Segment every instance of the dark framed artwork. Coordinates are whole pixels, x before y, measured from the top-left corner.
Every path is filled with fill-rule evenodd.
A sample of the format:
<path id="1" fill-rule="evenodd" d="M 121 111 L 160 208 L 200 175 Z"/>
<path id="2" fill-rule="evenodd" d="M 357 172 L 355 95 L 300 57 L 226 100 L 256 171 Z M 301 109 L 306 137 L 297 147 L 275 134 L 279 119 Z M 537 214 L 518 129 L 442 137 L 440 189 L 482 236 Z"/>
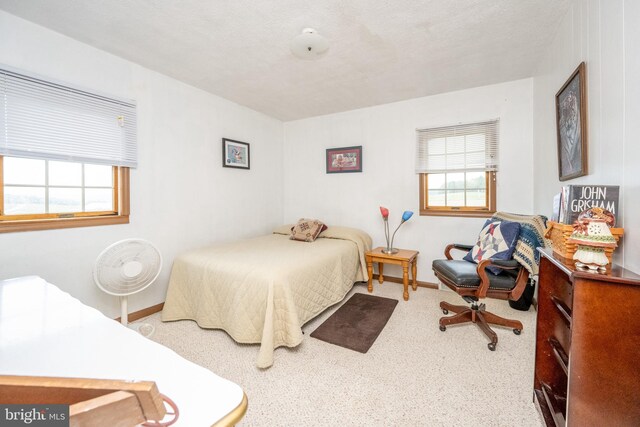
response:
<path id="1" fill-rule="evenodd" d="M 250 144 L 230 139 L 224 138 L 222 139 L 223 161 L 223 166 L 225 167 L 245 169 L 250 169 Z"/>
<path id="2" fill-rule="evenodd" d="M 586 175 L 588 171 L 587 116 L 586 73 L 585 62 L 582 62 L 565 83 L 556 95 L 556 114 L 559 181 L 564 181 Z"/>
<path id="3" fill-rule="evenodd" d="M 350 147 L 332 148 L 326 150 L 326 173 L 337 173 L 358 172 L 362 172 L 362 146 L 354 146 Z"/>

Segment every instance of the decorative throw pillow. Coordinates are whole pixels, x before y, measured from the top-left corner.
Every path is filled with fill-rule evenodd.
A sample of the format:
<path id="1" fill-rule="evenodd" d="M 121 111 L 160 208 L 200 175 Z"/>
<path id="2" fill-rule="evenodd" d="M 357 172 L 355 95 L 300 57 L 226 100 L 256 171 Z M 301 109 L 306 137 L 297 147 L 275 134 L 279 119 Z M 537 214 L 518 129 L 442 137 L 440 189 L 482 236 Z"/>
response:
<path id="1" fill-rule="evenodd" d="M 319 238 L 321 233 L 328 229 L 328 227 L 326 224 L 322 223 L 322 228 L 320 232 L 316 238 Z M 289 230 L 292 234 L 293 233 L 295 226 L 289 226 Z M 313 220 L 309 220 L 301 219 L 300 221 L 304 220 L 307 221 L 315 221 Z M 274 233 L 278 234 L 277 228 L 275 231 L 274 229 Z M 290 234 L 288 233 L 280 233 L 283 234 Z"/>
<path id="2" fill-rule="evenodd" d="M 317 238 L 319 234 L 327 228 L 325 224 L 318 220 L 314 219 L 309 219 L 301 218 L 297 223 L 291 230 L 291 235 L 290 239 L 295 240 L 309 242 L 313 242 Z"/>
<path id="3" fill-rule="evenodd" d="M 489 218 L 485 223 L 475 245 L 463 258 L 468 261 L 478 263 L 485 259 L 510 260 L 517 242 L 520 230 L 520 225 L 518 222 L 504 221 L 496 221 Z M 500 274 L 503 270 L 497 267 L 490 266 L 486 269 L 496 275 Z"/>

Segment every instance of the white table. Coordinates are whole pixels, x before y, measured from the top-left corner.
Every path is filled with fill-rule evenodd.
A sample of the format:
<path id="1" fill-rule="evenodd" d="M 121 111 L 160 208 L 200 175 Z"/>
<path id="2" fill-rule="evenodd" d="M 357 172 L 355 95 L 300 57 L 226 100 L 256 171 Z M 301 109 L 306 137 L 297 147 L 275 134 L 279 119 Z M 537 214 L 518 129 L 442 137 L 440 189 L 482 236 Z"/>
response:
<path id="1" fill-rule="evenodd" d="M 155 381 L 160 392 L 171 398 L 177 404 L 181 415 L 175 426 L 197 427 L 216 424 L 223 425 L 235 424 L 244 414 L 247 404 L 246 396 L 239 386 L 183 358 L 171 350 L 150 340 L 110 319 L 39 277 L 32 276 L 0 281 L 0 375 L 46 376 Z"/>

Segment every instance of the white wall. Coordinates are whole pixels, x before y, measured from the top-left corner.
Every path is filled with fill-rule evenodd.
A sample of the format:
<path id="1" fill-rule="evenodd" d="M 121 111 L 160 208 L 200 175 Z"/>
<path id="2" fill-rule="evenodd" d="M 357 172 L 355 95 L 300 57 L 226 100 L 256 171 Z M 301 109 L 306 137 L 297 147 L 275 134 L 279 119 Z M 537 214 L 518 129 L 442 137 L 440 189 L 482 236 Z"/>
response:
<path id="1" fill-rule="evenodd" d="M 132 172 L 132 224 L 50 231 L 0 234 L 0 279 L 36 273 L 110 316 L 118 315 L 117 301 L 100 293 L 91 280 L 91 264 L 102 249 L 118 239 L 139 236 L 158 244 L 166 261 L 157 285 L 130 299 L 132 311 L 164 300 L 171 263 L 177 254 L 194 247 L 264 233 L 283 221 L 292 222 L 303 216 L 319 217 L 328 223 L 359 227 L 373 235 L 375 245 L 383 245 L 384 238 L 378 206 L 391 208 L 391 226 L 397 224 L 404 209 L 419 211 L 418 178 L 414 171 L 415 128 L 501 118 L 501 167 L 498 176 L 498 209 L 513 212 L 551 214 L 551 199 L 558 191 L 554 94 L 582 59 L 587 62 L 588 76 L 590 174 L 569 183 L 621 184 L 621 221 L 625 229 L 624 246 L 618 252 L 618 261 L 635 270 L 640 270 L 640 179 L 637 169 L 640 147 L 635 135 L 640 135 L 640 59 L 636 47 L 640 45 L 639 2 L 632 0 L 576 0 L 533 78 L 285 123 L 278 121 L 0 11 L 0 63 L 117 96 L 137 100 L 139 117 L 139 168 Z M 397 234 L 397 246 L 421 250 L 418 279 L 435 282 L 430 266 L 449 242 L 472 242 L 485 219 L 420 216 L 416 214 Z M 325 174 L 325 148 L 363 145 L 364 173 Z M 221 137 L 251 142 L 251 171 L 221 168 Z M 389 274 L 400 275 L 399 270 L 390 269 Z"/>
<path id="2" fill-rule="evenodd" d="M 155 285 L 130 299 L 130 311 L 164 302 L 170 267 L 176 255 L 186 250 L 211 243 L 261 234 L 280 224 L 282 219 L 282 148 L 283 130 L 281 122 L 182 83 L 0 11 L 0 63 L 117 96 L 136 100 L 138 104 L 139 167 L 131 172 L 131 224 L 125 225 L 0 234 L 0 279 L 35 274 L 43 277 L 90 305 L 113 317 L 119 315 L 117 299 L 103 294 L 93 283 L 91 273 L 94 260 L 104 247 L 122 238 L 139 237 L 149 239 L 161 249 L 165 263 L 161 276 Z M 222 167 L 222 136 L 251 143 L 251 171 L 237 170 Z"/>
<path id="3" fill-rule="evenodd" d="M 563 21 L 558 33 L 539 66 L 534 79 L 534 208 L 542 213 L 551 214 L 552 199 L 563 184 L 604 184 L 621 186 L 619 224 L 625 228 L 622 246 L 616 252 L 616 261 L 631 270 L 640 271 L 640 178 L 637 165 L 640 158 L 640 144 L 637 139 L 640 134 L 640 57 L 637 50 L 640 45 L 640 28 L 637 21 L 640 16 L 640 3 L 636 0 L 575 0 Z M 581 61 L 586 61 L 588 87 L 587 92 L 588 103 L 589 175 L 561 183 L 558 179 L 555 116 L 555 94 Z"/>
<path id="4" fill-rule="evenodd" d="M 419 216 L 419 182 L 415 170 L 415 129 L 420 128 L 500 118 L 500 166 L 497 197 L 498 210 L 527 214 L 533 213 L 532 114 L 532 80 L 527 79 L 466 90 L 285 123 L 284 161 L 284 222 L 294 222 L 301 217 L 316 217 L 330 224 L 358 227 L 372 235 L 375 247 L 384 244 L 383 226 L 378 206 L 386 206 L 391 210 L 390 225 L 395 227 L 405 209 L 417 212 L 397 233 L 395 247 L 419 250 L 418 280 L 436 282 L 431 269 L 431 261 L 443 257 L 443 250 L 448 243 L 474 243 L 485 219 Z M 324 161 L 326 148 L 363 145 L 363 173 L 326 174 Z M 401 277 L 401 270 L 389 268 L 388 274 Z"/>

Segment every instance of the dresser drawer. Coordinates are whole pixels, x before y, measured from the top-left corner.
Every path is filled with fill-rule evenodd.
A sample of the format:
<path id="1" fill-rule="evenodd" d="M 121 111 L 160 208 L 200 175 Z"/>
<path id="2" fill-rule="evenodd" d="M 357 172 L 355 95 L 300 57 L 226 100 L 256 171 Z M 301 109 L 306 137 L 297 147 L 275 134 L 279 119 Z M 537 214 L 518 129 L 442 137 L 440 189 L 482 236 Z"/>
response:
<path id="1" fill-rule="evenodd" d="M 573 285 L 569 282 L 567 277 L 563 275 L 556 278 L 556 280 L 551 282 L 548 288 L 548 296 L 554 301 L 554 305 L 558 305 L 565 308 L 566 314 L 570 319 L 571 315 L 571 311 L 573 307 Z"/>
<path id="2" fill-rule="evenodd" d="M 638 340 L 640 336 L 640 295 L 640 276 L 615 265 L 602 274 L 576 270 L 573 260 L 556 258 L 549 249 L 541 249 L 536 330 L 536 357 L 534 377 L 534 390 L 535 400 L 547 426 L 587 427 L 608 425 L 640 427 L 640 377 L 638 373 Z"/>

